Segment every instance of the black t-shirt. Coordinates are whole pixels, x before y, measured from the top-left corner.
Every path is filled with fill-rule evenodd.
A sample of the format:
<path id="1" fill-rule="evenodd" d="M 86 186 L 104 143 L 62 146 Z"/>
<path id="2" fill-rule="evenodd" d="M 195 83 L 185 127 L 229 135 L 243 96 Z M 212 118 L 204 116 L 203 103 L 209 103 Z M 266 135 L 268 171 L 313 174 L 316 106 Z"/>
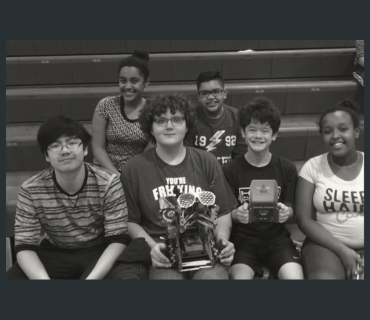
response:
<path id="1" fill-rule="evenodd" d="M 279 198 L 278 202 L 284 203 L 286 206 L 293 207 L 294 201 L 295 190 L 297 179 L 297 171 L 295 165 L 287 159 L 272 154 L 269 164 L 263 167 L 257 167 L 253 166 L 246 160 L 244 156 L 239 157 L 224 166 L 223 170 L 227 180 L 232 190 L 240 205 L 244 203 L 249 203 L 249 193 L 252 180 L 277 180 Z M 253 243 L 257 243 L 262 240 L 265 240 L 290 234 L 285 228 L 283 223 L 257 223 L 242 224 L 233 222 L 233 227 L 231 237 L 231 242 L 234 237 L 247 239 Z"/>
<path id="2" fill-rule="evenodd" d="M 221 165 L 222 165 L 247 152 L 248 148 L 244 138 L 243 139 L 238 121 L 238 110 L 223 104 L 224 111 L 221 117 L 217 119 L 212 119 L 207 117 L 202 106 L 198 106 L 196 109 L 197 120 L 193 129 L 188 135 L 184 142 L 185 145 L 194 147 L 198 149 L 206 151 L 214 155 Z"/>
<path id="3" fill-rule="evenodd" d="M 129 160 L 122 170 L 121 180 L 124 188 L 129 216 L 127 221 L 139 224 L 150 236 L 154 237 L 165 236 L 167 229 L 166 225 L 159 210 L 176 205 L 175 193 L 177 188 L 179 193 L 195 193 L 203 191 L 212 191 L 216 197 L 216 204 L 220 207 L 218 213 L 218 217 L 228 214 L 237 204 L 223 174 L 222 170 L 214 156 L 206 152 L 190 147 L 186 147 L 186 157 L 179 165 L 170 165 L 166 163 L 157 155 L 156 148 L 152 148 L 145 152 L 136 156 Z"/>

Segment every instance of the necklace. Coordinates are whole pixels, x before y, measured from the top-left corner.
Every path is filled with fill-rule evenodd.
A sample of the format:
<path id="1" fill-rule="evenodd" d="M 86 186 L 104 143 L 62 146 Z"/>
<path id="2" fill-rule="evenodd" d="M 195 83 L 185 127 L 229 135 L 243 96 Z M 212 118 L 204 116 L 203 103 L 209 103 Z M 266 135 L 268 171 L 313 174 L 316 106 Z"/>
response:
<path id="1" fill-rule="evenodd" d="M 332 154 L 331 155 L 331 161 L 333 165 L 339 168 L 349 168 L 354 166 L 358 163 L 360 155 L 359 157 L 359 153 L 357 153 L 358 156 L 356 162 L 350 165 L 344 166 L 340 166 L 334 163 L 336 162 L 333 161 Z"/>
<path id="2" fill-rule="evenodd" d="M 79 198 L 80 192 L 77 196 L 76 200 L 75 201 L 75 202 L 72 201 L 69 196 L 67 196 L 69 201 L 70 201 L 73 206 L 73 209 L 76 209 L 76 206 Z"/>

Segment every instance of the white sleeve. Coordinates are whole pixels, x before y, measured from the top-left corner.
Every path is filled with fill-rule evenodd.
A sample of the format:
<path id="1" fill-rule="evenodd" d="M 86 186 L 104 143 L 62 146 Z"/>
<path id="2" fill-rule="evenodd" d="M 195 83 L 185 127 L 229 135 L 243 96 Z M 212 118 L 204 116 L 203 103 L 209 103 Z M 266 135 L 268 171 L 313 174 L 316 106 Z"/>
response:
<path id="1" fill-rule="evenodd" d="M 315 172 L 316 172 L 314 164 L 314 159 L 311 159 L 307 161 L 302 168 L 299 174 L 299 176 L 310 182 L 314 184 L 316 179 L 315 179 L 316 177 Z"/>

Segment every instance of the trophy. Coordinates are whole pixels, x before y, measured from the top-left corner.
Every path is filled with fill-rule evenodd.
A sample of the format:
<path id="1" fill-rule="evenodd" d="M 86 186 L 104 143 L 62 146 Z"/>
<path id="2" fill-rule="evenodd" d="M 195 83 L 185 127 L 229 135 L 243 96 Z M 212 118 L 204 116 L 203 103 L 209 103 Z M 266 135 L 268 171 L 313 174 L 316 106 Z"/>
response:
<path id="1" fill-rule="evenodd" d="M 278 188 L 276 180 L 253 180 L 250 187 L 250 198 L 248 210 L 249 210 L 249 223 L 258 222 L 272 222 L 279 223 L 279 210 L 277 206 L 278 202 Z"/>

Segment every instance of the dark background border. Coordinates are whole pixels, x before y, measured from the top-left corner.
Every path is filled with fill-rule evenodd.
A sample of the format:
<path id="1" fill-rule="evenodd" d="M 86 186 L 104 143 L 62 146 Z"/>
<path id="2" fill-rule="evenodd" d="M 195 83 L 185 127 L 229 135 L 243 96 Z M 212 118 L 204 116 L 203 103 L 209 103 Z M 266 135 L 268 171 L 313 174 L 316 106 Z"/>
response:
<path id="1" fill-rule="evenodd" d="M 3 315 L 17 319 L 25 317 L 56 319 L 103 319 L 115 317 L 123 319 L 152 319 L 167 318 L 192 320 L 196 318 L 253 319 L 346 319 L 364 317 L 368 308 L 365 301 L 368 286 L 366 280 L 361 282 L 349 281 L 252 281 L 248 282 L 216 281 L 186 281 L 179 283 L 171 281 L 128 281 L 124 282 L 114 281 L 85 282 L 81 281 L 3 281 Z M 300 2 L 296 1 L 251 3 L 246 1 L 215 1 L 207 3 L 187 1 L 153 1 L 148 4 L 144 1 L 114 3 L 105 1 L 80 3 L 76 1 L 53 2 L 49 1 L 27 2 L 20 1 L 3 5 L 3 30 L 6 39 L 159 39 L 241 39 L 245 38 L 264 39 L 342 39 L 365 38 L 365 6 L 358 2 L 335 2 L 328 4 L 321 1 Z M 5 119 L 5 103 L 3 98 L 3 116 Z"/>

